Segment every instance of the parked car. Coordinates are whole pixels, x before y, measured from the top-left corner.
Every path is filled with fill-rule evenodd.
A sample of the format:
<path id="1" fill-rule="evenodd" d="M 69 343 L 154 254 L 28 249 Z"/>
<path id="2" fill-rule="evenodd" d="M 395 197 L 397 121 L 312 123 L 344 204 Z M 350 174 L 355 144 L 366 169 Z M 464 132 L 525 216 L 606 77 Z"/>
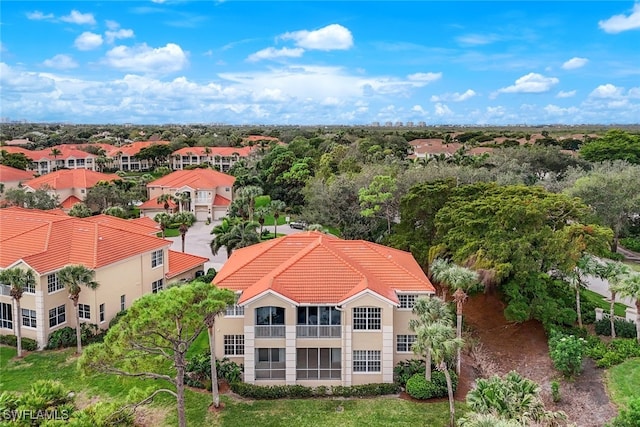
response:
<path id="1" fill-rule="evenodd" d="M 289 223 L 289 226 L 294 229 L 298 229 L 302 230 L 306 229 L 307 225 L 308 225 L 306 222 L 302 221 L 293 221 Z"/>

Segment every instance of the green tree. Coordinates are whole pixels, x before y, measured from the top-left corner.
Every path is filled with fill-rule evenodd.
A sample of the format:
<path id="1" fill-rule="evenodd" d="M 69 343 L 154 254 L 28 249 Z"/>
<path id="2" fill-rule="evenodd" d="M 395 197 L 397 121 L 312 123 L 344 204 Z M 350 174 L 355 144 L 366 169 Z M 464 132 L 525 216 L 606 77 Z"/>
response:
<path id="1" fill-rule="evenodd" d="M 626 265 L 620 262 L 612 261 L 606 261 L 603 263 L 599 263 L 595 266 L 594 275 L 602 280 L 606 280 L 609 284 L 609 290 L 611 294 L 610 303 L 610 310 L 609 315 L 612 339 L 616 337 L 614 312 L 616 295 L 620 284 L 624 279 L 627 276 L 631 273 L 631 269 Z"/>
<path id="2" fill-rule="evenodd" d="M 73 302 L 75 315 L 76 327 L 77 351 L 77 355 L 82 353 L 81 331 L 78 302 L 79 296 L 83 286 L 94 291 L 100 284 L 94 280 L 95 275 L 95 271 L 83 265 L 67 265 L 57 272 L 58 278 L 60 282 L 67 290 L 69 294 L 69 299 Z"/>
<path id="3" fill-rule="evenodd" d="M 54 157 L 54 167 L 53 169 L 54 171 L 58 169 L 57 158 L 57 157 L 61 155 L 62 153 L 59 149 L 54 147 L 50 150 L 50 154 Z"/>
<path id="4" fill-rule="evenodd" d="M 171 215 L 165 212 L 161 212 L 161 213 L 156 214 L 153 219 L 159 224 L 162 234 L 162 237 L 164 240 L 165 236 L 165 232 L 168 227 L 172 224 L 172 220 Z"/>
<path id="5" fill-rule="evenodd" d="M 259 187 L 255 186 L 246 186 L 248 187 L 243 187 L 237 190 L 236 194 L 238 203 L 242 204 L 246 209 L 247 215 L 247 219 L 253 222 L 254 218 L 255 203 L 256 197 L 263 195 L 263 189 Z"/>
<path id="6" fill-rule="evenodd" d="M 269 208 L 265 206 L 261 207 L 260 207 L 255 210 L 255 215 L 257 219 L 258 224 L 259 222 L 260 230 L 259 234 L 261 237 L 263 232 L 263 228 L 265 221 L 266 216 L 271 213 Z"/>
<path id="7" fill-rule="evenodd" d="M 189 284 L 171 287 L 160 293 L 145 295 L 135 301 L 121 320 L 109 330 L 103 342 L 89 346 L 79 361 L 81 368 L 85 371 L 96 371 L 141 378 L 165 380 L 172 384 L 176 391 L 162 388 L 155 391 L 150 397 L 162 392 L 167 392 L 176 398 L 179 427 L 186 427 L 185 400 L 185 391 L 184 382 L 187 351 L 206 326 L 204 318 L 224 308 L 228 303 L 226 291 L 221 291 L 210 284 L 196 281 Z"/>
<path id="8" fill-rule="evenodd" d="M 173 151 L 173 148 L 168 144 L 153 144 L 149 146 L 141 149 L 134 157 L 140 160 L 148 160 L 151 164 L 153 170 L 158 166 L 166 164 L 169 157 Z"/>
<path id="9" fill-rule="evenodd" d="M 28 166 L 32 163 L 32 159 L 28 157 L 23 153 L 9 153 L 5 150 L 0 150 L 0 164 L 6 166 L 12 167 L 23 170 L 27 170 Z"/>
<path id="10" fill-rule="evenodd" d="M 215 235 L 214 239 L 211 241 L 210 246 L 213 255 L 215 256 L 222 247 L 226 247 L 227 257 L 228 259 L 231 255 L 232 250 L 233 252 L 233 247 L 228 246 L 232 235 L 232 231 L 234 227 L 239 221 L 238 219 L 227 218 L 223 218 L 220 224 L 214 226 L 210 233 L 211 234 Z"/>
<path id="11" fill-rule="evenodd" d="M 127 215 L 126 210 L 119 206 L 112 206 L 103 210 L 103 214 L 120 218 L 124 219 Z"/>
<path id="12" fill-rule="evenodd" d="M 196 219 L 194 214 L 190 212 L 184 211 L 176 214 L 171 217 L 171 222 L 175 224 L 179 224 L 179 231 L 181 236 L 182 248 L 182 252 L 185 252 L 185 242 L 186 234 L 190 226 L 194 224 Z"/>
<path id="13" fill-rule="evenodd" d="M 283 201 L 277 200 L 272 200 L 269 206 L 270 213 L 274 216 L 274 236 L 277 237 L 277 231 L 278 221 L 281 213 L 286 209 L 286 205 Z"/>
<path id="14" fill-rule="evenodd" d="M 452 314 L 444 301 L 436 297 L 422 297 L 417 299 L 412 311 L 417 317 L 410 320 L 409 325 L 410 330 L 416 332 L 436 322 L 440 322 L 452 325 L 453 321 Z M 425 340 L 415 342 L 412 349 L 417 355 L 425 357 L 425 377 L 427 381 L 431 381 L 432 375 L 432 362 L 430 341 Z"/>
<path id="15" fill-rule="evenodd" d="M 91 210 L 87 207 L 87 205 L 81 202 L 78 202 L 73 205 L 68 214 L 75 217 L 81 218 L 85 218 L 91 216 L 92 214 Z"/>
<path id="16" fill-rule="evenodd" d="M 640 344 L 640 273 L 633 272 L 623 277 L 622 280 L 615 284 L 611 284 L 611 289 L 621 296 L 630 298 L 635 300 L 636 312 L 636 319 L 635 323 L 638 343 Z"/>
<path id="17" fill-rule="evenodd" d="M 169 210 L 171 206 L 171 203 L 177 203 L 177 198 L 173 195 L 169 193 L 164 193 L 157 197 L 157 202 L 158 204 L 162 204 L 164 209 L 165 209 L 166 213 L 169 213 Z"/>
<path id="18" fill-rule="evenodd" d="M 29 269 L 24 270 L 18 267 L 15 267 L 0 271 L 0 282 L 9 285 L 10 289 L 10 295 L 14 302 L 16 309 L 17 316 L 14 329 L 16 334 L 17 342 L 17 357 L 21 358 L 22 354 L 21 329 L 22 325 L 21 312 L 21 306 L 20 304 L 23 293 L 30 289 L 35 289 L 36 282 L 33 270 Z"/>
<path id="19" fill-rule="evenodd" d="M 51 188 L 45 185 L 33 191 L 28 191 L 24 188 L 13 188 L 6 191 L 5 196 L 5 200 L 11 205 L 23 207 L 30 209 L 35 209 L 46 210 L 55 209 L 59 204 L 59 195 L 50 193 Z"/>
<path id="20" fill-rule="evenodd" d="M 640 136 L 628 133 L 619 129 L 614 129 L 609 131 L 601 137 L 582 145 L 579 151 L 580 155 L 585 159 L 592 162 L 598 162 L 616 160 L 622 160 L 636 164 L 640 164 Z"/>
<path id="21" fill-rule="evenodd" d="M 387 235 L 391 235 L 391 224 L 398 215 L 398 202 L 396 198 L 397 188 L 397 184 L 396 179 L 388 175 L 377 175 L 373 180 L 368 187 L 359 189 L 359 199 L 362 210 L 360 212 L 364 217 L 378 216 L 384 219 L 387 225 Z"/>

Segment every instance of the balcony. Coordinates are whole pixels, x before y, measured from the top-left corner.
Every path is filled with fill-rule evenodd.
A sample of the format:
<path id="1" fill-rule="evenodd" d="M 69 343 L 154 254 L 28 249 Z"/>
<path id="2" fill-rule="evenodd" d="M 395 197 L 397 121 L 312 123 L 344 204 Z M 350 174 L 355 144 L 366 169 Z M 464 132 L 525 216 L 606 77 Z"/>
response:
<path id="1" fill-rule="evenodd" d="M 285 338 L 285 325 L 270 325 L 264 326 L 256 325 L 255 328 L 255 338 Z"/>
<path id="2" fill-rule="evenodd" d="M 296 330 L 297 338 L 341 338 L 341 325 L 297 325 Z"/>

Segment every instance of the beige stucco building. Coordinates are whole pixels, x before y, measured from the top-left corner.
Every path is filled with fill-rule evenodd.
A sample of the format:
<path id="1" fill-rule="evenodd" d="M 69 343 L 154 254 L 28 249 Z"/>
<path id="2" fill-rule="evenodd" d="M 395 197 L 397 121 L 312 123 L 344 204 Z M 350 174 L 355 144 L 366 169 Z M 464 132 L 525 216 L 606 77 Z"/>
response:
<path id="1" fill-rule="evenodd" d="M 264 385 L 281 384 L 296 384 L 308 386 L 354 385 L 370 383 L 393 382 L 393 368 L 399 361 L 414 358 L 411 348 L 415 338 L 408 325 L 413 315 L 411 310 L 417 298 L 434 294 L 434 288 L 411 254 L 365 241 L 346 241 L 317 232 L 307 232 L 291 235 L 235 251 L 213 281 L 217 286 L 235 291 L 238 296 L 237 305 L 228 308 L 224 316 L 216 322 L 216 358 L 227 357 L 236 362 L 244 364 L 244 378 L 246 382 Z"/>

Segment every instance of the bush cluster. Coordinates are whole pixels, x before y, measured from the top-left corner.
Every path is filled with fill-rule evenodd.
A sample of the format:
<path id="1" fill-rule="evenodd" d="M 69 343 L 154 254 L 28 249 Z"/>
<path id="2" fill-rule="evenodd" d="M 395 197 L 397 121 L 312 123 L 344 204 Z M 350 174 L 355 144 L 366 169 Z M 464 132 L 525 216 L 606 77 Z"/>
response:
<path id="1" fill-rule="evenodd" d="M 557 330 L 552 330 L 549 339 L 549 352 L 555 368 L 559 371 L 566 377 L 573 377 L 580 374 L 582 369 L 583 356 L 586 350 L 586 346 L 587 342 L 584 338 L 573 335 L 567 335 Z"/>
<path id="2" fill-rule="evenodd" d="M 612 427 L 636 427 L 640 426 L 640 396 L 630 400 L 627 409 L 622 409 L 619 415 L 607 426 Z"/>
<path id="3" fill-rule="evenodd" d="M 68 326 L 55 331 L 50 334 L 46 348 L 47 350 L 56 349 L 67 348 L 76 346 L 76 329 Z M 106 334 L 106 330 L 99 329 L 97 325 L 93 324 L 81 323 L 81 337 L 82 345 L 86 345 L 98 342 L 102 342 Z"/>
<path id="4" fill-rule="evenodd" d="M 443 372 L 439 371 L 433 371 L 431 381 L 427 381 L 424 373 L 417 373 L 408 380 L 406 384 L 406 390 L 409 395 L 414 398 L 423 400 L 448 396 L 446 378 Z M 451 378 L 453 390 L 455 392 L 458 382 L 458 377 L 454 371 L 449 371 Z"/>
<path id="5" fill-rule="evenodd" d="M 640 357 L 640 346 L 635 339 L 616 338 L 607 344 L 602 341 L 597 337 L 593 337 L 588 340 L 586 355 L 594 360 L 597 367 L 602 368 L 607 368 L 619 364 L 632 357 Z"/>
<path id="6" fill-rule="evenodd" d="M 616 337 L 623 338 L 636 338 L 636 327 L 634 322 L 622 320 L 614 320 L 614 325 L 616 333 Z M 604 336 L 611 336 L 611 325 L 609 319 L 601 319 L 603 320 L 596 321 L 594 325 L 596 334 Z"/>
<path id="7" fill-rule="evenodd" d="M 211 389 L 211 375 L 210 355 L 208 351 L 203 351 L 190 357 L 187 362 L 185 380 L 185 384 L 193 387 Z M 227 381 L 229 384 L 241 381 L 242 378 L 243 366 L 236 363 L 225 357 L 220 360 L 216 360 L 216 367 L 218 379 Z"/>
<path id="8" fill-rule="evenodd" d="M 37 350 L 37 342 L 31 338 L 21 338 L 22 349 L 26 351 L 33 351 Z M 0 335 L 0 344 L 9 345 L 7 346 L 17 347 L 17 337 L 14 335 Z"/>
<path id="9" fill-rule="evenodd" d="M 640 237 L 628 237 L 626 238 L 620 239 L 620 244 L 627 249 L 636 252 L 640 252 Z"/>
<path id="10" fill-rule="evenodd" d="M 299 398 L 320 397 L 330 395 L 344 397 L 361 397 L 385 395 L 398 393 L 399 387 L 395 384 L 391 383 L 369 384 L 350 386 L 333 386 L 329 388 L 325 386 L 313 387 L 309 387 L 298 385 L 286 385 L 264 386 L 249 384 L 241 382 L 237 382 L 230 385 L 233 392 L 247 398 L 258 399 Z"/>
<path id="11" fill-rule="evenodd" d="M 400 361 L 394 368 L 394 380 L 400 387 L 405 388 L 407 382 L 410 378 L 416 374 L 420 373 L 424 376 L 426 368 L 426 364 L 425 360 L 417 359 L 409 359 L 411 360 Z"/>

